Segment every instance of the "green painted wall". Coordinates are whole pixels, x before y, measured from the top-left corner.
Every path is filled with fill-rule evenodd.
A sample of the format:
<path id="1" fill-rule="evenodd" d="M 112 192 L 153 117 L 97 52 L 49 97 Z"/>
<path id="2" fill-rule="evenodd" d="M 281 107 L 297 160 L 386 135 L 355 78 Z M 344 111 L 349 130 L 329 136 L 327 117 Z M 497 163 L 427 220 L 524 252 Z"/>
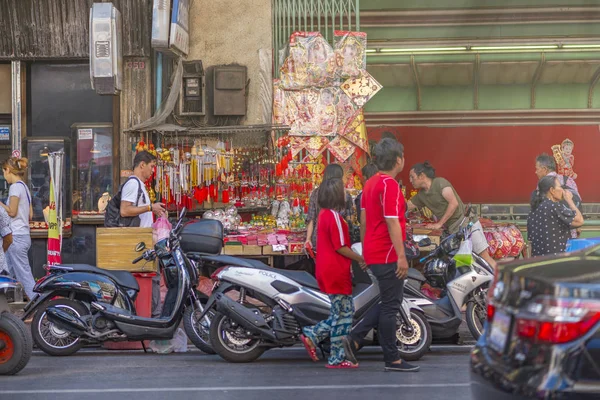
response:
<path id="1" fill-rule="evenodd" d="M 433 86 L 421 88 L 421 107 L 422 111 L 453 110 L 468 110 L 473 108 L 473 90 L 469 87 L 464 87 L 456 86 L 452 87 L 448 86 Z"/>
<path id="2" fill-rule="evenodd" d="M 531 104 L 530 85 L 487 85 L 479 87 L 479 110 L 500 110 L 529 109 Z M 567 85 L 538 85 L 536 89 L 536 109 L 583 109 L 587 108 L 589 86 L 585 84 L 571 84 Z M 421 87 L 421 111 L 432 111 L 473 110 L 473 88 L 465 86 Z M 416 111 L 417 93 L 415 87 L 386 87 L 368 102 L 364 109 L 368 112 L 399 112 Z M 594 90 L 593 108 L 600 108 L 600 84 Z"/>
<path id="3" fill-rule="evenodd" d="M 362 0 L 360 3 L 360 10 L 408 9 L 437 9 L 444 8 L 448 9 L 463 8 L 477 8 L 500 7 L 504 8 L 515 7 L 536 7 L 565 6 L 574 6 L 578 5 L 589 6 L 599 5 L 597 0 L 495 0 L 417 0 Z"/>
<path id="4" fill-rule="evenodd" d="M 530 108 L 530 87 L 523 85 L 483 85 L 479 87 L 479 110 L 493 110 L 502 109 L 506 110 L 519 109 L 526 109 Z"/>
<path id="5" fill-rule="evenodd" d="M 415 87 L 385 87 L 380 91 L 366 104 L 365 111 L 378 112 L 412 111 L 417 111 L 417 93 Z"/>

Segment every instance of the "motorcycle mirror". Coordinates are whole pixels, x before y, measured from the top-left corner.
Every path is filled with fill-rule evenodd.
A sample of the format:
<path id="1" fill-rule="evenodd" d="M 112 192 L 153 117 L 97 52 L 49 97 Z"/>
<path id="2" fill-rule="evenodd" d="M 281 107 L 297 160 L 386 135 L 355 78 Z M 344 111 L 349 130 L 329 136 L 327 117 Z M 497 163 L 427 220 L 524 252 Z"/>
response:
<path id="1" fill-rule="evenodd" d="M 421 247 L 426 247 L 431 245 L 431 243 L 432 243 L 430 238 L 427 238 L 423 239 L 418 242 L 418 246 Z"/>
<path id="2" fill-rule="evenodd" d="M 145 250 L 146 248 L 146 244 L 143 242 L 141 242 L 136 245 L 135 250 L 137 252 L 141 252 Z"/>

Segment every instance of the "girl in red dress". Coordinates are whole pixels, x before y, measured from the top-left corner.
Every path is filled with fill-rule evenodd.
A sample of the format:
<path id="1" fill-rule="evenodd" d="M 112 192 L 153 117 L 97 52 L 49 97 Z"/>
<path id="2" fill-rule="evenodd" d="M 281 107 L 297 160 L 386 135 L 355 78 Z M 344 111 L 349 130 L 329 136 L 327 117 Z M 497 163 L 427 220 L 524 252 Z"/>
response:
<path id="1" fill-rule="evenodd" d="M 318 219 L 318 223 L 316 267 L 316 277 L 321 291 L 329 295 L 331 306 L 329 318 L 313 326 L 303 328 L 302 341 L 313 361 L 319 360 L 316 354 L 316 345 L 330 336 L 331 348 L 327 368 L 357 368 L 358 364 L 351 350 L 342 339 L 351 332 L 354 310 L 352 295 L 352 280 L 351 265 L 352 259 L 364 265 L 364 259 L 350 249 L 350 239 L 348 225 L 338 211 L 345 207 L 345 193 L 342 179 L 328 179 L 321 184 L 318 194 L 318 204 L 321 209 Z"/>

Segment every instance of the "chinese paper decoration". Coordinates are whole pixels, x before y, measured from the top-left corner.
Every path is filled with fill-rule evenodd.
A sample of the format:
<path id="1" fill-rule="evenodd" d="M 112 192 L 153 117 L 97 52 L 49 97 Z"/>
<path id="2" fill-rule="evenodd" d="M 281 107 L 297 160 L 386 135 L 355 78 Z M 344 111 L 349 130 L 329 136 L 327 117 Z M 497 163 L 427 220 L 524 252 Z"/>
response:
<path id="1" fill-rule="evenodd" d="M 352 121 L 345 127 L 343 136 L 352 143 L 366 153 L 369 153 L 369 146 L 367 132 L 366 127 L 364 121 L 364 116 L 362 110 L 361 110 Z"/>
<path id="2" fill-rule="evenodd" d="M 340 162 L 350 169 L 348 183 L 349 187 L 359 187 L 360 169 L 366 161 L 366 154 L 370 153 L 362 108 L 382 87 L 366 70 L 366 34 L 362 32 L 334 31 L 334 48 L 317 32 L 296 32 L 291 35 L 286 57 L 280 69 L 280 79 L 274 81 L 273 119 L 275 123 L 291 126 L 287 140 L 278 140 L 281 160 L 276 169 L 275 174 L 291 180 L 285 171 L 289 168 L 295 168 L 304 163 L 318 163 L 312 171 L 331 162 Z M 319 177 L 314 182 L 318 184 Z"/>
<path id="3" fill-rule="evenodd" d="M 315 157 L 322 153 L 325 149 L 329 143 L 329 139 L 323 137 L 317 136 L 313 136 L 307 142 L 305 147 L 311 156 Z"/>
<path id="4" fill-rule="evenodd" d="M 291 36 L 289 46 L 289 54 L 281 67 L 281 83 L 286 90 L 295 90 L 314 87 L 326 87 L 333 86 L 337 79 L 336 74 L 336 55 L 332 48 L 319 32 L 294 32 Z"/>
<path id="5" fill-rule="evenodd" d="M 359 77 L 362 71 L 366 70 L 366 54 L 367 42 L 366 33 L 362 32 L 334 31 L 335 51 L 337 58 L 338 67 L 337 74 L 342 80 Z"/>
<path id="6" fill-rule="evenodd" d="M 354 78 L 350 78 L 342 84 L 341 88 L 357 107 L 362 107 L 378 92 L 383 88 L 367 71 L 362 71 L 361 76 Z"/>
<path id="7" fill-rule="evenodd" d="M 332 155 L 334 155 L 338 162 L 343 163 L 350 157 L 355 150 L 355 146 L 349 141 L 341 136 L 339 136 L 329 143 L 328 148 Z"/>
<path id="8" fill-rule="evenodd" d="M 573 178 L 571 179 L 576 179 L 577 175 L 574 171 L 574 156 L 572 152 L 574 148 L 574 142 L 567 138 L 559 145 L 554 145 L 551 147 L 557 166 L 557 174 L 565 176 Z"/>

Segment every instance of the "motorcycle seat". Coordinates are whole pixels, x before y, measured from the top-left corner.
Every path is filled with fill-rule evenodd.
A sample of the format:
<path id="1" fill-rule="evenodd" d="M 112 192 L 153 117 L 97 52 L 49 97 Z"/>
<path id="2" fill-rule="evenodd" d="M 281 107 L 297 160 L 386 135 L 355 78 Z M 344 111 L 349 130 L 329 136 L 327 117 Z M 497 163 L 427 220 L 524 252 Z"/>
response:
<path id="1" fill-rule="evenodd" d="M 309 273 L 305 271 L 286 270 L 282 269 L 269 268 L 269 270 L 282 275 L 302 285 L 313 289 L 320 290 L 318 283 L 314 276 Z"/>
<path id="2" fill-rule="evenodd" d="M 426 279 L 422 274 L 422 273 L 417 270 L 413 268 L 409 268 L 408 271 L 408 278 L 416 280 L 420 282 L 424 282 L 427 280 Z"/>
<path id="3" fill-rule="evenodd" d="M 250 268 L 256 268 L 260 269 L 263 268 L 268 269 L 272 269 L 272 268 L 258 260 L 245 258 L 240 258 L 227 255 L 223 255 L 209 256 L 202 255 L 201 258 L 202 260 L 233 266 L 238 266 Z"/>
<path id="4" fill-rule="evenodd" d="M 99 268 L 91 265 L 85 264 L 61 264 L 62 268 L 63 267 L 69 268 L 76 272 L 89 272 L 107 276 L 111 278 L 118 284 L 126 288 L 135 290 L 139 292 L 139 285 L 136 279 L 130 272 L 121 270 L 108 270 Z"/>
<path id="5" fill-rule="evenodd" d="M 202 260 L 219 263 L 231 266 L 237 266 L 270 271 L 280 274 L 304 286 L 319 290 L 318 284 L 315 278 L 310 273 L 303 271 L 298 271 L 272 268 L 258 260 L 252 259 L 234 257 L 226 255 L 219 255 L 215 256 L 202 256 Z"/>

